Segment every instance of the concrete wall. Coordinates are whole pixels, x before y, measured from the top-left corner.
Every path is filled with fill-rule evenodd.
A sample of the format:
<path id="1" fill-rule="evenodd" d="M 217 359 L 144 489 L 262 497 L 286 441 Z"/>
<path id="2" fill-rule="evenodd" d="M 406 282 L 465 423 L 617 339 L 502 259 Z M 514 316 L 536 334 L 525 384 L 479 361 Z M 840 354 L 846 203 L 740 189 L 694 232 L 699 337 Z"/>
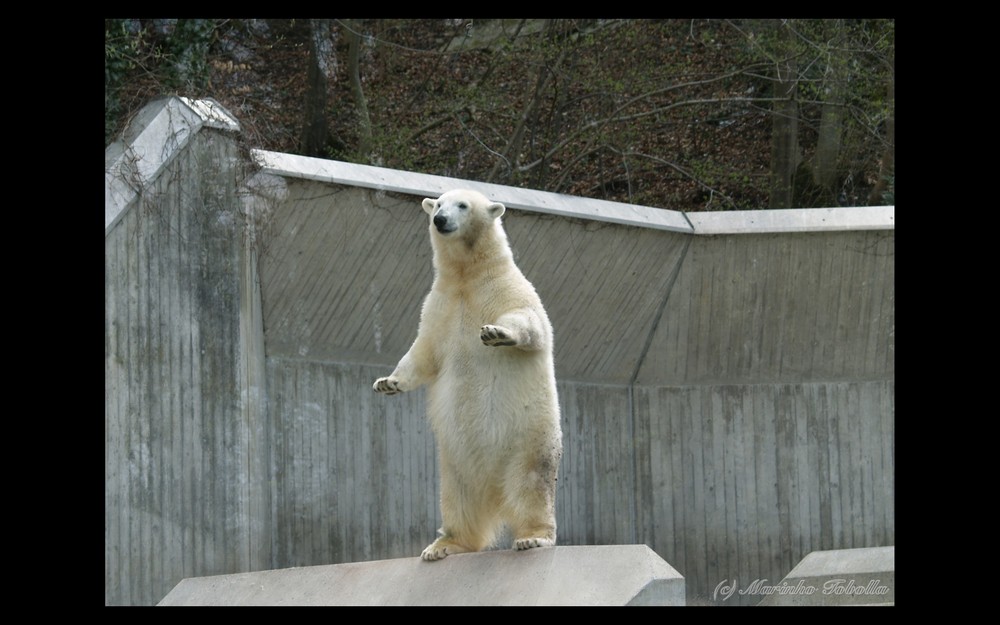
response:
<path id="1" fill-rule="evenodd" d="M 251 389 L 252 316 L 260 309 L 249 280 L 244 223 L 237 191 L 239 157 L 230 131 L 201 125 L 192 133 L 188 106 L 175 99 L 154 104 L 151 125 L 143 128 L 156 137 L 139 137 L 119 159 L 108 158 L 119 174 L 109 180 L 105 273 L 106 402 L 105 407 L 105 601 L 110 604 L 154 604 L 182 577 L 209 572 L 223 573 L 257 566 L 251 539 L 255 525 L 250 509 L 259 488 L 250 481 L 247 468 L 255 457 Z"/>
<path id="2" fill-rule="evenodd" d="M 504 221 L 518 262 L 545 301 L 556 331 L 556 358 L 565 442 L 557 505 L 561 545 L 647 544 L 684 575 L 691 602 L 712 602 L 718 584 L 781 578 L 809 551 L 894 544 L 894 243 L 891 208 L 693 215 L 272 153 L 256 153 L 264 168 L 237 187 L 233 152 L 212 153 L 236 135 L 210 128 L 199 131 L 164 174 L 173 183 L 144 193 L 144 203 L 171 217 L 150 220 L 151 210 L 126 209 L 106 234 L 108 337 L 106 602 L 154 604 L 182 577 L 413 556 L 431 540 L 438 523 L 435 447 L 423 414 L 423 392 L 387 398 L 370 392 L 371 381 L 389 371 L 415 336 L 419 305 L 431 282 L 430 249 L 420 200 L 458 185 L 477 187 L 508 205 Z M 186 187 L 221 174 L 232 195 L 212 204 Z M 744 596 L 725 604 L 754 604 L 760 597 Z M 184 522 L 161 520 L 180 513 Z"/>

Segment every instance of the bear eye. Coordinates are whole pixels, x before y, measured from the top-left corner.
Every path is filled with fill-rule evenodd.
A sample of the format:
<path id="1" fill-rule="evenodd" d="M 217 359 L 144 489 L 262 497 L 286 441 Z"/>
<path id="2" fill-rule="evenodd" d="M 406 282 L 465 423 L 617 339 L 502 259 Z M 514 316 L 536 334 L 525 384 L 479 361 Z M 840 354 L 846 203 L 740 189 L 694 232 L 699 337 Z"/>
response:
<path id="1" fill-rule="evenodd" d="M 458 208 L 461 210 L 466 210 L 468 207 L 466 203 L 463 202 L 458 204 Z"/>

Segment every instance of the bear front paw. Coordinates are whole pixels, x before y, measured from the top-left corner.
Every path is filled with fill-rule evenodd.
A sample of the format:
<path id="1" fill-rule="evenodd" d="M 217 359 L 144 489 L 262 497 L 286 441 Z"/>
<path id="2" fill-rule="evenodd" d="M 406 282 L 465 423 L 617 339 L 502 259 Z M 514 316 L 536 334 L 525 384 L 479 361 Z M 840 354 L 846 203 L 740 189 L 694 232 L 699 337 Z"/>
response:
<path id="1" fill-rule="evenodd" d="M 485 346 L 513 346 L 517 344 L 510 331 L 500 326 L 490 325 L 484 325 L 481 329 L 481 339 Z"/>
<path id="2" fill-rule="evenodd" d="M 401 392 L 404 390 L 400 386 L 398 379 L 391 376 L 387 376 L 376 380 L 373 385 L 373 391 L 389 395 L 393 395 Z"/>

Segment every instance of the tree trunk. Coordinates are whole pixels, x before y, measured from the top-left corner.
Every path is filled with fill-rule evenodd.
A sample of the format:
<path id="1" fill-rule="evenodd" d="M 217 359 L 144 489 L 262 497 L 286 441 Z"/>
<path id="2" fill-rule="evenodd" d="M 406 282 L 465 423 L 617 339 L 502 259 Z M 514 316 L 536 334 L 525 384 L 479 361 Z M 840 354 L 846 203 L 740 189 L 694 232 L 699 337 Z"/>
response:
<path id="1" fill-rule="evenodd" d="M 835 201 L 837 194 L 834 188 L 837 180 L 842 140 L 843 124 L 843 107 L 840 101 L 840 87 L 832 85 L 826 95 L 826 100 L 823 105 L 818 133 L 816 156 L 813 171 L 813 181 L 822 191 L 824 196 L 823 201 L 828 203 Z"/>
<path id="2" fill-rule="evenodd" d="M 311 19 L 310 56 L 307 77 L 304 111 L 304 120 L 300 146 L 301 153 L 308 156 L 329 157 L 329 148 L 334 143 L 330 134 L 328 116 L 328 86 L 335 79 L 336 63 L 334 34 L 330 26 L 330 19 Z"/>
<path id="3" fill-rule="evenodd" d="M 817 146 L 814 165 L 812 171 L 813 182 L 822 194 L 812 202 L 833 206 L 837 204 L 838 193 L 835 188 L 838 176 L 844 127 L 844 97 L 847 92 L 847 69 L 850 63 L 846 57 L 847 49 L 843 34 L 844 30 L 843 20 L 836 20 L 829 24 L 833 36 L 827 45 L 827 72 L 823 87 L 823 101 L 817 139 Z"/>
<path id="4" fill-rule="evenodd" d="M 797 81 L 797 66 L 795 58 L 790 51 L 791 45 L 781 45 L 779 49 L 788 50 L 787 54 L 775 64 L 775 97 L 782 99 L 774 103 L 772 115 L 772 142 L 771 163 L 770 208 L 792 208 L 795 172 L 800 160 L 798 138 L 798 104 L 796 99 Z M 787 43 L 790 36 L 787 30 L 780 24 L 776 24 L 777 36 L 780 42 Z"/>
<path id="5" fill-rule="evenodd" d="M 359 30 L 361 26 L 357 20 L 347 21 L 347 30 L 349 42 L 348 74 L 357 112 L 359 127 L 359 143 L 357 151 L 357 160 L 364 163 L 369 162 L 372 146 L 372 127 L 366 99 L 362 86 L 360 76 L 360 63 L 362 42 Z"/>

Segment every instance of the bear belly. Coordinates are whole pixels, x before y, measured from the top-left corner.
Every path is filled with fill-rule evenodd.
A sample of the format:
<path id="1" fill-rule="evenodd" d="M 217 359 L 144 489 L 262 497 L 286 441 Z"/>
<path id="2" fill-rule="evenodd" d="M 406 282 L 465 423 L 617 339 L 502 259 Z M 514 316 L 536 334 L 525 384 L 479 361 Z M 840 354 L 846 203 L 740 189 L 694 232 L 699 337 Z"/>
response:
<path id="1" fill-rule="evenodd" d="M 428 416 L 438 444 L 446 455 L 456 459 L 459 455 L 475 461 L 476 466 L 488 472 L 505 463 L 516 448 L 523 448 L 526 440 L 551 434 L 552 425 L 546 411 L 553 402 L 555 391 L 549 388 L 551 374 L 547 372 L 540 354 L 498 350 L 480 344 L 476 348 L 487 352 L 476 359 L 458 359 L 444 363 L 441 372 L 428 390 Z"/>

